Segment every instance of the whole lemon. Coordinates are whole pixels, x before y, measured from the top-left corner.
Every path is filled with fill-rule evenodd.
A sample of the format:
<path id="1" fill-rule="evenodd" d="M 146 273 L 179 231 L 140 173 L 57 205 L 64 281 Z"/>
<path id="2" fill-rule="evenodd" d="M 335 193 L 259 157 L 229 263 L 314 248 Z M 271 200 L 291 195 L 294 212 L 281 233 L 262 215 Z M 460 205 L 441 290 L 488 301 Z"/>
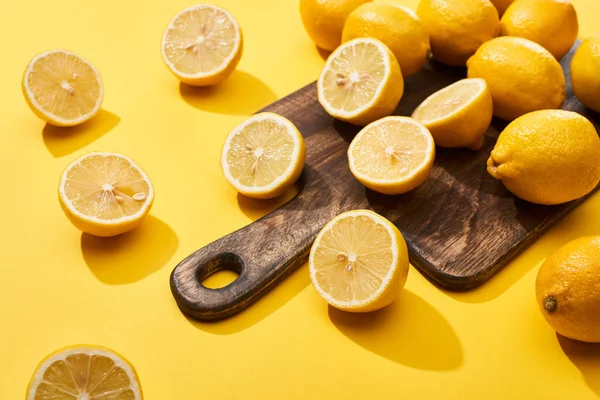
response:
<path id="1" fill-rule="evenodd" d="M 491 0 L 492 4 L 493 3 L 501 17 L 503 14 L 506 10 L 515 0 Z"/>
<path id="2" fill-rule="evenodd" d="M 600 37 L 593 37 L 583 41 L 573 57 L 571 64 L 571 79 L 574 92 L 577 98 L 587 107 L 597 112 L 600 112 Z"/>
<path id="3" fill-rule="evenodd" d="M 300 13 L 303 24 L 310 38 L 319 47 L 325 50 L 332 51 L 336 49 L 341 43 L 343 27 L 348 16 L 354 9 L 363 4 L 370 2 L 372 0 L 300 0 Z"/>
<path id="4" fill-rule="evenodd" d="M 512 37 L 500 37 L 489 41 L 482 45 L 467 63 L 469 78 L 483 78 L 487 83 L 493 98 L 494 108 L 494 115 L 505 120 L 511 120 L 530 112 L 543 109 L 555 109 L 560 107 L 565 99 L 566 82 L 561 66 L 551 54 L 541 46 L 527 39 Z"/>
<path id="5" fill-rule="evenodd" d="M 527 114 L 511 122 L 500 135 L 487 163 L 488 172 L 495 178 L 501 180 L 508 190 L 520 198 L 533 203 L 550 205 L 564 203 L 582 197 L 594 189 L 600 180 L 600 140 L 592 123 L 584 117 L 576 113 L 563 110 L 543 110 Z"/>
<path id="6" fill-rule="evenodd" d="M 412 75 L 422 68 L 426 62 L 429 50 L 429 35 L 418 16 L 411 10 L 402 6 L 390 3 L 366 3 L 355 9 L 347 18 L 342 35 L 342 42 L 361 37 L 370 37 L 378 39 L 388 46 L 398 61 L 404 77 Z"/>
<path id="7" fill-rule="evenodd" d="M 591 236 L 577 239 L 566 244 L 549 257 L 543 264 L 539 270 L 536 282 L 536 299 L 542 313 L 550 326 L 563 336 L 576 340 L 594 343 L 600 343 L 600 236 Z"/>
<path id="8" fill-rule="evenodd" d="M 569 0 L 516 0 L 505 12 L 501 20 L 501 35 L 522 37 L 533 41 L 543 46 L 557 59 L 562 58 L 572 47 L 578 35 L 578 22 L 576 10 Z"/>
<path id="9" fill-rule="evenodd" d="M 431 49 L 433 58 L 442 63 L 454 66 L 464 66 L 467 61 L 483 43 L 498 36 L 500 31 L 498 12 L 489 0 L 421 0 L 417 9 L 417 13 L 430 34 Z"/>

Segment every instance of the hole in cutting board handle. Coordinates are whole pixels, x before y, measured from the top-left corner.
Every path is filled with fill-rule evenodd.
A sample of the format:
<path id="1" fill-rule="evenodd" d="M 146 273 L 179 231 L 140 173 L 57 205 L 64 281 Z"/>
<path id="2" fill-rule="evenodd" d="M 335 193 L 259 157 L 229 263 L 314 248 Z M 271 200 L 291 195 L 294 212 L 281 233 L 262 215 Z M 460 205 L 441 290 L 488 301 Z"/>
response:
<path id="1" fill-rule="evenodd" d="M 226 287 L 235 281 L 242 274 L 244 267 L 244 262 L 238 254 L 230 253 L 222 253 L 204 264 L 198 267 L 196 274 L 198 280 L 205 288 L 212 289 L 218 289 Z"/>

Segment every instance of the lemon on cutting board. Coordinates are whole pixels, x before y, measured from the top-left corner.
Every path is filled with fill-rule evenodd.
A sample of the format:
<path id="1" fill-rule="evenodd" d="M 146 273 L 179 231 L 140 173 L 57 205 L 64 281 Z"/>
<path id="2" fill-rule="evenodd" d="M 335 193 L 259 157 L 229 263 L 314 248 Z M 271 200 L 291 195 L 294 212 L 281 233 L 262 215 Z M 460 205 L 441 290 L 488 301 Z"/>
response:
<path id="1" fill-rule="evenodd" d="M 58 191 L 60 205 L 68 218 L 75 227 L 89 234 L 102 237 L 107 237 L 119 235 L 137 227 L 148 214 L 152 206 L 154 198 L 154 188 L 148 176 L 134 161 L 127 157 L 118 153 L 94 152 L 83 156 L 71 163 L 61 176 Z"/>
<path id="2" fill-rule="evenodd" d="M 516 0 L 506 11 L 501 20 L 501 35 L 521 37 L 534 41 L 548 50 L 556 59 L 560 59 L 570 50 L 577 38 L 578 32 L 578 20 L 576 11 L 572 3 L 567 0 Z"/>
<path id="3" fill-rule="evenodd" d="M 562 110 L 541 110 L 524 115 L 510 123 L 500 135 L 487 163 L 488 172 L 495 178 L 501 180 L 508 190 L 522 199 L 533 203 L 550 205 L 563 203 L 574 200 L 586 195 L 594 189 L 600 180 L 600 140 L 592 123 L 578 113 Z"/>
<path id="4" fill-rule="evenodd" d="M 493 108 L 492 96 L 484 79 L 477 78 L 461 80 L 432 94 L 426 99 L 414 110 L 412 117 L 422 123 L 431 133 L 437 146 L 444 147 L 467 147 L 474 150 L 479 150 L 483 144 L 484 136 L 488 129 L 492 120 Z"/>
<path id="5" fill-rule="evenodd" d="M 585 39 L 575 53 L 571 62 L 571 80 L 574 93 L 579 100 L 587 107 L 599 113 L 600 111 L 600 36 Z"/>
<path id="6" fill-rule="evenodd" d="M 542 314 L 553 329 L 563 336 L 576 340 L 594 343 L 600 343 L 600 290 L 600 236 L 590 236 L 577 239 L 566 244 L 550 256 L 543 264 L 538 273 L 536 283 L 536 299 Z"/>
<path id="7" fill-rule="evenodd" d="M 566 97 L 566 81 L 561 67 L 557 60 L 544 48 L 540 45 L 527 39 L 514 37 L 499 37 L 484 43 L 467 62 L 467 77 L 472 78 L 481 78 L 485 80 L 492 95 L 494 115 L 505 120 L 512 120 L 527 113 L 538 110 L 560 108 Z"/>
<path id="8" fill-rule="evenodd" d="M 233 16 L 227 11 L 217 6 L 206 4 L 200 4 L 188 8 L 180 12 L 172 19 L 163 36 L 161 49 L 163 60 L 169 69 L 180 81 L 193 86 L 210 86 L 220 83 L 233 73 L 241 58 L 243 50 L 243 37 L 241 28 Z"/>
<path id="9" fill-rule="evenodd" d="M 358 181 L 370 189 L 383 194 L 402 194 L 414 189 L 425 181 L 429 176 L 435 157 L 435 147 L 433 138 L 427 128 L 413 118 L 392 116 L 384 118 L 370 124 L 361 130 L 351 142 L 348 151 L 349 168 Z"/>
<path id="10" fill-rule="evenodd" d="M 27 389 L 26 400 L 106 400 L 110 399 L 119 400 L 143 400 L 142 390 L 138 376 L 132 364 L 122 356 L 112 350 L 98 346 L 81 345 L 64 348 L 53 353 L 42 360 L 34 372 Z"/>
<path id="11" fill-rule="evenodd" d="M 396 58 L 387 46 L 377 39 L 369 38 L 357 38 L 340 45 L 329 57 L 317 82 L 318 98 L 319 102 L 330 115 L 337 119 L 357 125 L 364 125 L 391 114 L 396 109 L 404 91 L 404 81 Z"/>
<path id="12" fill-rule="evenodd" d="M 398 4 L 388 3 L 371 2 L 358 7 L 349 15 L 344 26 L 342 37 L 343 42 L 362 37 L 370 37 L 378 39 L 388 46 L 398 61 L 402 73 L 404 77 L 412 76 L 423 67 L 427 60 L 429 49 L 429 36 L 427 31 L 417 15 L 411 10 Z"/>
<path id="13" fill-rule="evenodd" d="M 55 50 L 40 54 L 32 59 L 26 69 L 22 81 L 22 90 L 26 101 L 32 111 L 41 119 L 54 126 L 65 127 L 81 124 L 95 116 L 100 109 L 103 98 L 103 86 L 101 78 L 96 68 L 90 63 L 81 57 L 71 52 L 60 50 Z"/>
<path id="14" fill-rule="evenodd" d="M 299 10 L 302 22 L 308 35 L 317 46 L 328 51 L 333 51 L 341 44 L 342 38 L 342 31 L 348 15 L 355 9 L 361 5 L 369 2 L 372 0 L 300 0 Z"/>
<path id="15" fill-rule="evenodd" d="M 293 123 L 284 117 L 273 113 L 263 112 L 251 117 L 231 131 L 227 137 L 222 150 L 221 163 L 222 170 L 227 181 L 240 193 L 248 197 L 263 199 L 274 198 L 284 193 L 299 177 L 303 169 L 306 155 L 306 147 L 302 136 Z"/>
<path id="16" fill-rule="evenodd" d="M 417 13 L 430 34 L 431 49 L 433 58 L 439 62 L 453 66 L 464 66 L 467 61 L 483 43 L 498 36 L 500 31 L 498 12 L 489 0 L 421 0 L 417 9 Z"/>
<path id="17" fill-rule="evenodd" d="M 409 266 L 407 246 L 401 233 L 390 221 L 371 211 L 365 210 L 356 210 L 340 214 L 327 223 L 317 236 L 310 251 L 309 260 L 310 278 L 319 295 L 332 306 L 341 310 L 352 312 L 369 312 L 383 308 L 395 300 L 406 282 Z"/>

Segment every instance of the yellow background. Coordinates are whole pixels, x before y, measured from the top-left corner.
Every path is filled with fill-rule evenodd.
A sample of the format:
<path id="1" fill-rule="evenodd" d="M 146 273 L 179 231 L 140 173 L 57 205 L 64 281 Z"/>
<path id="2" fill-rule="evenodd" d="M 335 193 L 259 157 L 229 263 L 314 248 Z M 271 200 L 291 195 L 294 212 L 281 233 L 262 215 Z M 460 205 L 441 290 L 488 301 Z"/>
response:
<path id="1" fill-rule="evenodd" d="M 441 291 L 411 268 L 407 286 L 397 303 L 378 313 L 362 316 L 344 315 L 328 308 L 310 285 L 306 265 L 247 311 L 222 323 L 208 324 L 187 320 L 176 306 L 169 289 L 169 275 L 173 267 L 192 251 L 249 223 L 275 207 L 275 202 L 260 203 L 240 199 L 224 180 L 219 169 L 220 146 L 229 130 L 255 111 L 316 79 L 325 61 L 304 33 L 298 14 L 298 0 L 213 0 L 236 15 L 245 33 L 245 51 L 237 72 L 223 85 L 207 90 L 185 90 L 162 64 L 160 49 L 161 34 L 173 15 L 191 4 L 188 0 L 153 1 L 149 0 L 33 0 L 3 2 L 0 35 L 3 45 L 0 66 L 0 147 L 2 244 L 0 258 L 0 400 L 22 399 L 32 371 L 44 355 L 66 345 L 82 343 L 102 344 L 123 353 L 136 365 L 147 399 L 440 399 L 588 399 L 600 397 L 600 347 L 559 340 L 543 319 L 534 300 L 534 281 L 539 264 L 559 246 L 579 236 L 600 233 L 600 195 L 592 198 L 547 233 L 491 281 L 473 292 L 460 294 Z M 75 157 L 94 150 L 121 152 L 137 160 L 152 178 L 158 195 L 149 219 L 137 232 L 104 241 L 81 235 L 65 218 L 55 197 L 59 174 Z M 46 127 L 29 111 L 21 95 L 20 78 L 27 63 L 36 53 L 55 48 L 67 48 L 89 59 L 102 72 L 105 88 L 103 111 L 90 124 L 66 131 Z M 595 0 L 574 0 L 579 13 L 582 38 L 593 33 L 600 7 Z M 403 4 L 415 8 L 418 0 L 403 0 Z"/>

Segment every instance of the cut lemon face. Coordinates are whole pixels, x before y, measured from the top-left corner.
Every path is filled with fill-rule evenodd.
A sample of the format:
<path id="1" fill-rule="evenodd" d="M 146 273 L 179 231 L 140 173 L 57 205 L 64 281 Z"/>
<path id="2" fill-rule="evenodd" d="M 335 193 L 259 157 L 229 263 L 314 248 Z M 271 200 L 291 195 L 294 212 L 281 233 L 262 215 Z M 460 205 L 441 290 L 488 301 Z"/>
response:
<path id="1" fill-rule="evenodd" d="M 48 356 L 39 364 L 32 377 L 27 392 L 27 400 L 142 400 L 143 398 L 141 386 L 134 367 L 123 357 L 108 349 L 95 346 L 75 346 L 60 350 Z"/>
<path id="2" fill-rule="evenodd" d="M 38 117 L 52 125 L 59 126 L 72 126 L 83 123 L 96 115 L 100 108 L 103 98 L 103 88 L 101 79 L 97 70 L 88 62 L 74 53 L 60 50 L 56 50 L 37 55 L 28 65 L 24 74 L 22 82 L 22 90 L 26 101 L 30 108 Z"/>
<path id="3" fill-rule="evenodd" d="M 319 101 L 328 113 L 335 118 L 357 125 L 365 125 L 378 119 L 390 115 L 396 108 L 403 94 L 404 86 L 403 78 L 397 60 L 387 46 L 377 39 L 367 38 L 358 38 L 347 42 L 338 47 L 329 57 L 317 83 Z"/>
<path id="4" fill-rule="evenodd" d="M 228 136 L 223 148 L 221 162 L 223 172 L 228 182 L 239 192 L 249 197 L 263 199 L 276 197 L 284 193 L 299 177 L 303 169 L 306 153 L 306 149 L 303 138 L 292 122 L 279 115 L 265 112 L 254 115 L 233 130 Z"/>
<path id="5" fill-rule="evenodd" d="M 163 36 L 162 45 L 162 56 L 168 68 L 184 83 L 195 86 L 207 86 L 219 83 L 228 77 L 235 69 L 241 57 L 243 48 L 243 36 L 239 25 L 230 13 L 219 7 L 206 4 L 199 4 L 184 10 L 174 17 Z"/>
<path id="6" fill-rule="evenodd" d="M 375 191 L 386 194 L 400 194 L 412 190 L 425 181 L 429 175 L 435 156 L 435 147 L 433 139 L 427 128 L 412 118 L 404 117 L 387 117 L 370 124 L 362 129 L 353 140 L 348 150 L 349 166 L 352 173 L 363 185 Z"/>
<path id="7" fill-rule="evenodd" d="M 409 265 L 408 254 L 405 241 L 399 230 L 390 221 L 371 211 L 357 210 L 340 214 L 328 223 L 317 236 L 309 254 L 309 265 L 311 281 L 321 297 L 334 307 L 342 310 L 354 312 L 367 312 L 379 309 L 391 303 L 397 296 L 406 282 Z"/>
<path id="8" fill-rule="evenodd" d="M 493 114 L 493 104 L 492 97 L 485 80 L 478 78 L 461 80 L 431 95 L 418 106 L 413 113 L 412 117 L 426 126 L 432 134 L 436 145 L 443 147 L 468 147 L 477 151 L 483 144 L 484 136 L 490 125 Z"/>
<path id="9" fill-rule="evenodd" d="M 143 170 L 128 157 L 115 153 L 90 153 L 78 159 L 68 166 L 61 178 L 58 191 L 60 204 L 70 221 L 78 228 L 84 232 L 97 236 L 105 237 L 118 235 L 134 228 L 144 219 L 149 212 L 154 199 L 154 191 L 151 181 Z"/>

